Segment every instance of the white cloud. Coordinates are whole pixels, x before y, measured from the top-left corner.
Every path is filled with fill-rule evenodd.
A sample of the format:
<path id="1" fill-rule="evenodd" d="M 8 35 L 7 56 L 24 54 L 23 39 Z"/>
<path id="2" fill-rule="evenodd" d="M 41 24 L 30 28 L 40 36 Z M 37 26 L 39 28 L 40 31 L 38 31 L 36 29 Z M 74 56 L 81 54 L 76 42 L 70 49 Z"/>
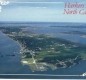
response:
<path id="1" fill-rule="evenodd" d="M 1 5 L 0 8 L 1 9 L 2 9 Z"/>
<path id="2" fill-rule="evenodd" d="M 5 0 L 0 0 L 0 5 L 7 5 L 11 2 Z"/>

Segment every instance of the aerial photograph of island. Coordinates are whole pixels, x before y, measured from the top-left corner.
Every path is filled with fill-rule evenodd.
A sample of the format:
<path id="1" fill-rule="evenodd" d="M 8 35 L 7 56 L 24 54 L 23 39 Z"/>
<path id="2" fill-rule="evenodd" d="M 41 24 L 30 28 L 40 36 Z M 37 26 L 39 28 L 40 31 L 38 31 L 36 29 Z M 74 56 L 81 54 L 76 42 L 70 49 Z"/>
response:
<path id="1" fill-rule="evenodd" d="M 0 78 L 19 78 L 38 79 L 86 79 L 86 17 L 85 13 L 86 1 L 84 0 L 82 3 L 82 0 L 55 0 L 0 0 L 0 10 L 1 8 L 0 15 Z M 67 8 L 70 8 L 71 12 L 67 12 Z M 78 9 L 76 14 L 74 10 Z M 79 14 L 78 12 L 82 13 L 83 14 Z"/>

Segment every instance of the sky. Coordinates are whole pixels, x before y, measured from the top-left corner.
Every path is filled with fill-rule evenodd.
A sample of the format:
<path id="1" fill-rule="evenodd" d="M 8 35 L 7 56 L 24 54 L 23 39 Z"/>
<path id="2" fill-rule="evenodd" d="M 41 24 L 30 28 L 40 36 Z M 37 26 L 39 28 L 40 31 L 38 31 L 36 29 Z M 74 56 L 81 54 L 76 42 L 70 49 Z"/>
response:
<path id="1" fill-rule="evenodd" d="M 86 0 L 0 0 L 0 1 L 4 2 L 2 1 L 9 1 L 9 3 L 4 5 L 2 5 L 0 4 L 1 5 L 0 20 L 1 21 L 21 21 L 36 22 L 85 22 L 86 24 L 86 15 L 76 14 L 78 15 L 71 15 L 63 14 L 64 12 L 64 6 L 66 2 L 75 2 L 73 3 L 77 2 L 82 3 L 86 3 Z M 85 9 L 84 11 L 86 11 Z"/>

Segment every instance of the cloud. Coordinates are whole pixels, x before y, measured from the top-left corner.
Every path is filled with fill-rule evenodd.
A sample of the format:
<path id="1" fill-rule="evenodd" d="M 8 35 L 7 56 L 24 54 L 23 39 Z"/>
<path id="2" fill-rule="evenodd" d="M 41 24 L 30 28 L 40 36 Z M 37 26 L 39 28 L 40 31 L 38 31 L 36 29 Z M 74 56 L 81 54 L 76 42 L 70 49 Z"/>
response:
<path id="1" fill-rule="evenodd" d="M 17 7 L 21 6 L 22 7 L 29 7 L 27 8 L 31 7 L 38 8 L 44 8 L 42 9 L 49 8 L 54 8 L 52 9 L 60 8 L 61 5 L 61 8 L 64 4 L 64 2 L 27 2 L 29 1 L 25 2 L 21 2 L 17 1 L 18 2 L 14 1 L 9 3 L 11 4 L 7 6 L 12 6 L 7 8 Z"/>
<path id="2" fill-rule="evenodd" d="M 13 0 L 13 3 L 21 3 L 19 4 L 24 3 L 45 3 L 45 4 L 47 3 L 54 4 L 52 3 L 57 4 L 61 4 L 65 2 L 30 2 L 28 1 L 24 2 L 20 1 L 14 2 Z"/>
<path id="3" fill-rule="evenodd" d="M 42 8 L 46 9 L 48 7 L 34 7 L 37 8 Z"/>
<path id="4" fill-rule="evenodd" d="M 11 2 L 5 0 L 0 0 L 0 5 L 7 5 Z"/>

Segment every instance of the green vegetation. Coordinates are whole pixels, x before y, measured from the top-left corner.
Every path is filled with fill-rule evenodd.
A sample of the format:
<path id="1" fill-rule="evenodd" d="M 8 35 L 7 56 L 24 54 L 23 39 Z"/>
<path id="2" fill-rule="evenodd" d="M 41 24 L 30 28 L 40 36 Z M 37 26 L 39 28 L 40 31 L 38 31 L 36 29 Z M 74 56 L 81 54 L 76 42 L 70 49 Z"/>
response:
<path id="1" fill-rule="evenodd" d="M 71 65 L 79 63 L 80 60 L 82 59 L 86 59 L 86 46 L 79 44 L 68 41 L 62 39 L 54 38 L 56 37 L 51 37 L 47 35 L 30 34 L 27 35 L 25 31 L 24 33 L 20 28 L 18 30 L 14 29 L 4 28 L 4 33 L 8 34 L 8 36 L 17 41 L 20 43 L 23 49 L 22 54 L 23 58 L 22 59 L 26 61 L 27 61 L 30 66 L 34 64 L 35 65 L 39 67 L 40 65 L 42 68 L 46 66 L 48 67 L 55 68 L 61 67 L 65 68 L 66 67 L 70 67 Z M 33 70 L 41 70 L 37 68 L 36 68 Z M 13 32 L 18 34 L 16 35 L 17 34 L 12 34 L 14 33 Z M 44 70 L 46 70 L 45 68 Z M 44 64 L 45 63 L 47 64 Z"/>

